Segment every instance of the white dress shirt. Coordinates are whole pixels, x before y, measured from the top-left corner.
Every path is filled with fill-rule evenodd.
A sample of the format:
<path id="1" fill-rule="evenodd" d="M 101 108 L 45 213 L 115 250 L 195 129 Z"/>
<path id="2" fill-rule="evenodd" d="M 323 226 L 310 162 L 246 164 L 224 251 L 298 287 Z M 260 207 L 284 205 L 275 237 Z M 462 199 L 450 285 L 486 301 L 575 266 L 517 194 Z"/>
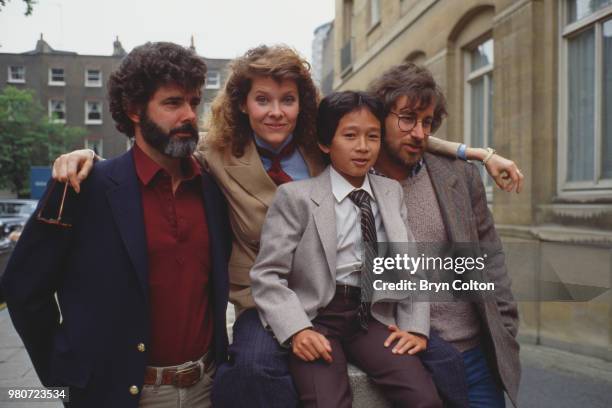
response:
<path id="1" fill-rule="evenodd" d="M 335 210 L 337 241 L 336 270 L 336 283 L 360 287 L 360 273 L 363 255 L 363 245 L 361 229 L 361 217 L 360 210 L 348 196 L 354 190 L 363 189 L 369 194 L 371 206 L 375 221 L 378 242 L 386 242 L 387 238 L 381 217 L 369 181 L 369 175 L 364 178 L 364 184 L 357 189 L 350 183 L 331 166 L 330 172 L 332 191 L 335 198 Z"/>

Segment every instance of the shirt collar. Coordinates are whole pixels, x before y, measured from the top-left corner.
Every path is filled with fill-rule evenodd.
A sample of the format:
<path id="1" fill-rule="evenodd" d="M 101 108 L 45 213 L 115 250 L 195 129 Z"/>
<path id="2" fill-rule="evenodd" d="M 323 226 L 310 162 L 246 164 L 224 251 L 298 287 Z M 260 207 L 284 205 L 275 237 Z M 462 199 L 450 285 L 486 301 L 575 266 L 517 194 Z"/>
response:
<path id="1" fill-rule="evenodd" d="M 411 168 L 411 172 L 409 177 L 413 177 L 417 175 L 424 166 L 425 164 L 424 160 L 421 156 L 421 159 Z"/>
<path id="2" fill-rule="evenodd" d="M 425 162 L 423 158 L 421 158 L 417 164 L 411 168 L 411 171 L 408 177 L 413 177 L 417 175 L 421 170 L 421 169 L 425 167 Z M 373 167 L 372 167 L 368 173 L 388 178 L 390 177 L 386 175 Z"/>
<path id="3" fill-rule="evenodd" d="M 132 150 L 136 169 L 136 172 L 139 179 L 144 185 L 149 185 L 158 173 L 161 172 L 167 173 L 162 167 L 151 158 L 135 143 Z M 201 175 L 201 171 L 200 167 L 194 158 L 192 156 L 181 160 L 181 164 L 185 177 L 181 180 L 185 181 L 193 179 Z"/>
<path id="4" fill-rule="evenodd" d="M 258 146 L 276 154 L 280 153 L 283 148 L 292 141 L 294 135 L 290 134 L 287 138 L 282 144 L 282 145 L 275 149 L 265 141 L 258 136 L 257 134 L 253 133 L 254 140 L 257 145 Z"/>
<path id="5" fill-rule="evenodd" d="M 374 196 L 370 184 L 368 176 L 365 177 L 362 186 L 357 188 L 351 184 L 330 165 L 330 173 L 332 189 L 335 198 L 338 203 L 342 202 L 352 191 L 356 190 L 361 189 L 367 192 L 372 199 Z"/>

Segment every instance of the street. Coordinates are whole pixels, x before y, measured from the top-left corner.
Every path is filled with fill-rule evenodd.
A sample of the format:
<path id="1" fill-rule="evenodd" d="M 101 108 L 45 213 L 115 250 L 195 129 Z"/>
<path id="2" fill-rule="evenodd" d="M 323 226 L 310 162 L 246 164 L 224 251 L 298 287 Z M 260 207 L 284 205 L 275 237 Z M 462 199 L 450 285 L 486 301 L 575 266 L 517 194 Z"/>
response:
<path id="1" fill-rule="evenodd" d="M 600 359 L 586 357 L 549 348 L 531 345 L 522 345 L 521 356 L 523 367 L 523 373 L 519 401 L 520 407 L 593 408 L 605 408 L 610 406 L 612 399 L 612 362 L 607 362 Z M 0 378 L 0 389 L 6 393 L 6 387 L 39 387 L 40 383 L 21 342 L 13 327 L 6 309 L 0 305 Z M 4 395 L 0 400 L 0 406 L 10 408 L 51 408 L 62 407 L 59 403 L 6 402 Z"/>

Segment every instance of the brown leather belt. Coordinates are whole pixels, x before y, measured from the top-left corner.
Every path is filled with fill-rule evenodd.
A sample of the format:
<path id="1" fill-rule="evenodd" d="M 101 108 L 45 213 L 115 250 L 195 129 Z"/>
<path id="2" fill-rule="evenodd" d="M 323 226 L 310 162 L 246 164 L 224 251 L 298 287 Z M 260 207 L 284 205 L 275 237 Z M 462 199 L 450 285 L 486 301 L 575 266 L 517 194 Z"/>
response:
<path id="1" fill-rule="evenodd" d="M 179 366 L 167 367 L 152 367 L 148 366 L 145 368 L 144 385 L 173 385 L 179 388 L 187 388 L 197 383 L 202 378 L 203 374 L 213 361 L 213 352 L 208 352 L 199 360 L 195 362 L 190 362 Z M 158 375 L 161 377 L 158 382 Z"/>

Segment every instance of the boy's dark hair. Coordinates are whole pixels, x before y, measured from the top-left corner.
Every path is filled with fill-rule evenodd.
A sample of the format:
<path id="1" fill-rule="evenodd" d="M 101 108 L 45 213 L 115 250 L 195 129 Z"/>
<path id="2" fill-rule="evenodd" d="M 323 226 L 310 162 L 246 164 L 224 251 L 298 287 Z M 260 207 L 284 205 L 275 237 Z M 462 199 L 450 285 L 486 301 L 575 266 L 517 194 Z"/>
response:
<path id="1" fill-rule="evenodd" d="M 368 110 L 380 121 L 381 127 L 381 135 L 384 134 L 384 120 L 385 116 L 383 106 L 381 102 L 376 97 L 369 93 L 358 91 L 345 91 L 341 92 L 334 92 L 323 98 L 319 106 L 317 118 L 317 132 L 318 142 L 328 147 L 331 143 L 340 121 L 346 114 L 364 108 Z"/>
<path id="2" fill-rule="evenodd" d="M 134 137 L 134 125 L 128 115 L 130 111 L 141 112 L 157 89 L 161 86 L 169 84 L 175 84 L 187 90 L 194 90 L 202 88 L 205 82 L 207 69 L 204 60 L 192 51 L 174 43 L 164 42 L 148 42 L 143 45 L 134 48 L 122 61 L 118 69 L 111 74 L 108 83 L 109 104 L 111 114 L 116 123 L 118 131 L 130 137 Z"/>
<path id="3" fill-rule="evenodd" d="M 444 118 L 448 115 L 446 107 L 446 100 L 442 91 L 435 81 L 430 71 L 411 62 L 407 62 L 390 68 L 370 84 L 368 90 L 375 95 L 382 101 L 384 107 L 385 117 L 392 110 L 397 100 L 404 95 L 408 97 L 413 109 L 418 110 L 426 109 L 433 101 L 435 104 L 432 127 L 433 132 L 440 127 Z"/>

